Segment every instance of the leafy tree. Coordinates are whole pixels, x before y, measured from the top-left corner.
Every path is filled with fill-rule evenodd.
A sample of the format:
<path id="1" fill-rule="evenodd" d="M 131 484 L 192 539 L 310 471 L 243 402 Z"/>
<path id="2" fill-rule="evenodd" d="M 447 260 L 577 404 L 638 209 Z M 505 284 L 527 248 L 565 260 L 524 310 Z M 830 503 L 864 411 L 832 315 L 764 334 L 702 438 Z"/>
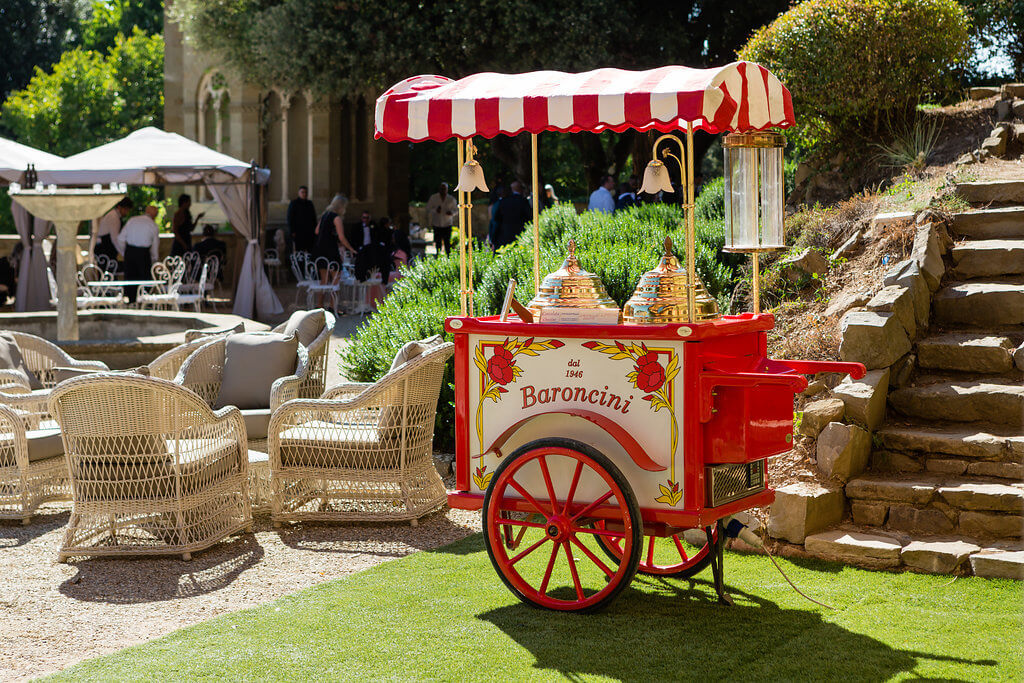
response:
<path id="1" fill-rule="evenodd" d="M 320 95 L 345 96 L 354 92 L 377 93 L 409 75 L 434 72 L 457 78 L 479 71 L 517 72 L 544 69 L 580 71 L 606 66 L 641 70 L 671 63 L 705 66 L 728 63 L 752 30 L 770 20 L 786 7 L 789 0 L 748 0 L 726 4 L 715 0 L 687 0 L 659 5 L 654 12 L 646 4 L 606 0 L 566 0 L 555 4 L 533 0 L 482 1 L 440 0 L 431 3 L 400 0 L 175 0 L 169 11 L 198 49 L 217 51 L 227 65 L 258 86 L 312 91 Z M 618 135 L 572 136 L 585 161 L 591 186 L 610 166 L 620 171 L 636 143 L 633 131 Z M 497 137 L 490 142 L 493 153 L 521 179 L 529 170 L 529 137 Z"/>
<path id="2" fill-rule="evenodd" d="M 1011 73 L 1003 75 L 1016 80 L 1024 79 L 1024 0 L 960 0 L 971 19 L 975 29 L 972 39 L 976 47 L 1004 50 L 1011 63 Z M 975 76 L 983 78 L 992 76 L 985 73 L 976 73 Z M 980 72 L 980 65 L 972 64 L 975 70 Z"/>
<path id="3" fill-rule="evenodd" d="M 106 55 L 79 47 L 66 52 L 49 73 L 38 68 L 28 86 L 10 96 L 2 107 L 3 121 L 23 143 L 64 156 L 76 153 L 123 136 L 135 129 L 149 125 L 162 125 L 163 109 L 163 40 L 161 35 L 147 36 L 136 29 L 130 38 L 119 37 Z"/>
<path id="4" fill-rule="evenodd" d="M 23 87 L 31 78 L 37 66 L 47 67 L 58 60 L 65 47 L 66 42 L 73 38 L 77 23 L 74 0 L 0 0 L 0 55 L 0 100 L 12 91 Z"/>
<path id="5" fill-rule="evenodd" d="M 163 25 L 163 0 L 92 0 L 85 16 L 82 21 L 81 32 L 82 46 L 88 49 L 104 52 L 115 46 L 117 35 L 130 36 L 136 28 L 148 35 L 162 34 Z"/>

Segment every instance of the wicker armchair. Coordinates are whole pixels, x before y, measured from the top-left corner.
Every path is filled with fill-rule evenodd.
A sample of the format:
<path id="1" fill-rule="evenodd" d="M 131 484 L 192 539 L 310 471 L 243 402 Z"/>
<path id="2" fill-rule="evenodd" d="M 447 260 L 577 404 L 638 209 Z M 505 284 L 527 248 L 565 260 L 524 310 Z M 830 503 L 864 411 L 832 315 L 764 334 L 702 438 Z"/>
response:
<path id="1" fill-rule="evenodd" d="M 299 390 L 299 398 L 318 398 L 322 396 L 326 386 L 327 364 L 327 356 L 330 339 L 333 333 L 336 321 L 335 317 L 331 312 L 324 310 L 325 324 L 314 341 L 307 346 L 307 350 L 309 358 L 309 371 Z M 288 322 L 285 322 L 273 328 L 272 332 L 283 333 Z"/>
<path id="2" fill-rule="evenodd" d="M 211 333 L 205 333 L 195 330 L 187 330 L 185 334 L 185 342 L 165 352 L 148 364 L 150 375 L 162 379 L 173 381 L 187 358 L 200 347 L 216 338 L 225 337 L 233 333 L 244 331 L 244 327 L 240 322 L 236 327 Z"/>
<path id="3" fill-rule="evenodd" d="M 110 369 L 101 361 L 82 361 L 76 360 L 54 344 L 38 336 L 14 331 L 3 331 L 14 337 L 26 365 L 46 390 L 52 388 L 56 383 L 54 368 L 61 367 L 102 371 Z M 0 385 L 14 385 L 21 386 L 26 390 L 30 389 L 19 372 L 10 370 L 0 370 Z"/>
<path id="4" fill-rule="evenodd" d="M 269 428 L 273 522 L 313 520 L 334 521 L 410 521 L 415 525 L 419 518 L 441 506 L 446 500 L 446 490 L 432 462 L 432 443 L 437 402 L 447 360 L 453 353 L 452 343 L 437 345 L 371 384 L 351 382 L 329 390 L 321 399 L 293 400 L 276 409 Z"/>
<path id="5" fill-rule="evenodd" d="M 0 404 L 0 519 L 20 519 L 23 524 L 28 524 L 38 507 L 44 502 L 70 499 L 67 470 L 59 429 L 27 429 L 32 420 L 26 418 L 26 414 Z"/>
<path id="6" fill-rule="evenodd" d="M 49 409 L 60 423 L 73 495 L 73 509 L 58 558 L 63 563 L 69 556 L 179 554 L 186 559 L 233 533 L 252 528 L 248 493 L 245 425 L 238 410 L 230 407 L 214 412 L 197 395 L 172 382 L 149 377 L 101 373 L 63 381 L 52 393 Z"/>
<path id="7" fill-rule="evenodd" d="M 189 356 L 182 365 L 174 381 L 200 396 L 211 408 L 216 403 L 222 382 L 225 359 L 225 337 L 207 341 Z M 301 385 L 306 379 L 309 368 L 308 352 L 300 343 L 297 347 L 296 368 L 294 374 L 276 379 L 271 388 L 268 409 L 249 409 L 240 411 L 246 426 L 250 450 L 267 451 L 267 436 L 271 415 L 276 408 L 287 401 L 298 398 Z"/>

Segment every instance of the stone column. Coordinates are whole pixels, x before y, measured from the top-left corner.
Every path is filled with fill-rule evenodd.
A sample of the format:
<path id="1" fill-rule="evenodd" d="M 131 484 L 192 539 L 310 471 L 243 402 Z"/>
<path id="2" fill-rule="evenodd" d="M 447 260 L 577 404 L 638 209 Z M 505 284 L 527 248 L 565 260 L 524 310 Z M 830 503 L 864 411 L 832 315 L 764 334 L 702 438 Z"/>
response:
<path id="1" fill-rule="evenodd" d="M 57 312 L 57 341 L 79 341 L 79 328 L 77 316 L 77 232 L 80 221 L 57 221 L 54 223 L 56 234 L 57 264 L 56 276 L 58 301 Z"/>
<path id="2" fill-rule="evenodd" d="M 289 146 L 288 131 L 288 122 L 289 110 L 291 103 L 291 95 L 282 93 L 281 98 L 281 192 L 280 201 L 287 202 L 289 198 L 289 158 L 288 150 Z"/>

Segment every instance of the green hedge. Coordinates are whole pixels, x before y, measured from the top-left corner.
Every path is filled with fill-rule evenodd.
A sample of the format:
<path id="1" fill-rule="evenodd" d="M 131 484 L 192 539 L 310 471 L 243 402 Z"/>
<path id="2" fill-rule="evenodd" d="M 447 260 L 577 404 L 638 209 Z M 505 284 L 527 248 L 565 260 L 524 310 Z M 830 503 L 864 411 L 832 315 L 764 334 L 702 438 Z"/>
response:
<path id="1" fill-rule="evenodd" d="M 740 58 L 760 63 L 775 73 L 792 92 L 798 122 L 797 141 L 817 151 L 836 154 L 827 144 L 857 145 L 863 136 L 876 135 L 912 113 L 918 101 L 937 101 L 956 87 L 957 70 L 968 57 L 970 23 L 962 6 L 954 0 L 807 0 L 795 5 L 770 24 L 758 30 L 738 53 Z"/>
<path id="2" fill-rule="evenodd" d="M 561 205 L 541 213 L 541 273 L 555 271 L 564 259 L 566 242 L 575 238 L 581 266 L 600 276 L 612 298 L 621 306 L 631 295 L 641 275 L 657 263 L 665 234 L 672 237 L 678 257 L 684 254 L 685 225 L 682 212 L 677 206 L 647 205 L 609 215 L 587 212 L 579 216 L 571 206 Z M 375 381 L 387 371 L 397 350 L 407 341 L 442 333 L 445 317 L 458 314 L 458 257 L 453 253 L 450 257 L 424 258 L 408 269 L 376 313 L 360 326 L 341 355 L 343 375 L 355 381 Z M 498 312 L 510 277 L 518 281 L 517 299 L 526 304 L 533 296 L 532 253 L 532 228 L 528 225 L 518 240 L 495 255 L 485 248 L 475 250 L 476 315 L 490 315 Z M 723 244 L 721 182 L 709 184 L 697 201 L 697 271 L 724 311 L 733 284 L 734 266 L 739 257 L 720 252 Z M 454 448 L 454 395 L 453 374 L 450 365 L 442 389 L 435 432 L 435 445 L 442 450 Z"/>

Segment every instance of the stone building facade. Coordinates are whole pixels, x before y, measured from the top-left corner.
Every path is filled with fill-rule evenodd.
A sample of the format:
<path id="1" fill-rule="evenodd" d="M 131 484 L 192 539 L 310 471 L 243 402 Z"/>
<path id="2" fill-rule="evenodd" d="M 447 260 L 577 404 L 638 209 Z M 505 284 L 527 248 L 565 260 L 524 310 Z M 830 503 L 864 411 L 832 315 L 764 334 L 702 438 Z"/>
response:
<path id="1" fill-rule="evenodd" d="M 185 44 L 180 28 L 165 16 L 164 129 L 178 133 L 244 161 L 252 160 L 272 171 L 267 195 L 268 227 L 283 224 L 288 201 L 296 195 L 298 186 L 307 185 L 317 210 L 321 211 L 337 191 L 349 197 L 346 220 L 355 220 L 364 209 L 376 217 L 388 215 L 399 221 L 408 220 L 408 146 L 373 140 L 373 112 L 375 92 L 353 93 L 346 98 L 318 99 L 305 92 L 288 92 L 278 89 L 260 90 Z M 194 191 L 205 200 L 202 187 Z"/>

